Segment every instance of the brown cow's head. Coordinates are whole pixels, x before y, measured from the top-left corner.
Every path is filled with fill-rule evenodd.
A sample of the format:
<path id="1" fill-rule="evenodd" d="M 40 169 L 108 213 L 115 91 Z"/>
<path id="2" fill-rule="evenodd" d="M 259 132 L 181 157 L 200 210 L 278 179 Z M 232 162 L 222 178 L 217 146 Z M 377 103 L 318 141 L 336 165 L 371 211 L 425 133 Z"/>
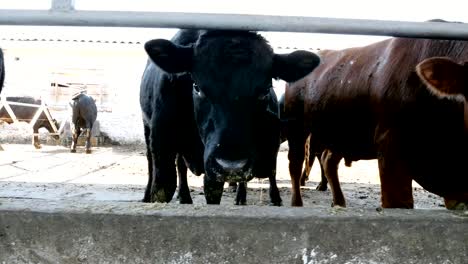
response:
<path id="1" fill-rule="evenodd" d="M 465 97 L 467 96 L 468 82 L 468 69 L 467 65 L 461 65 L 453 61 L 449 58 L 443 57 L 433 57 L 428 59 L 427 59 L 417 65 L 416 69 L 419 76 L 432 92 L 438 96 L 443 97 L 456 97 L 462 95 Z"/>
<path id="2" fill-rule="evenodd" d="M 448 58 L 440 57 L 434 57 L 425 60 L 417 65 L 416 70 L 418 75 L 432 93 L 441 98 L 452 98 L 455 100 L 463 101 L 464 105 L 464 114 L 465 134 L 468 135 L 468 104 L 467 100 L 468 96 L 468 65 L 461 65 Z M 444 196 L 445 204 L 448 209 L 468 209 L 468 189 L 463 193 L 448 194 Z M 462 175 L 459 177 L 466 177 L 466 175 Z"/>

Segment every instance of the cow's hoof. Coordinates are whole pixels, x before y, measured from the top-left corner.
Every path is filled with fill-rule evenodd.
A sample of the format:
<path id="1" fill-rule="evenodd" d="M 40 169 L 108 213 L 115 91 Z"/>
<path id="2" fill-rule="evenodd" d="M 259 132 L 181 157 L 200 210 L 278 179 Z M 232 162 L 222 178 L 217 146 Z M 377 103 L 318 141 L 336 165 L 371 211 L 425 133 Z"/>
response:
<path id="1" fill-rule="evenodd" d="M 70 152 L 72 153 L 76 153 L 76 149 L 71 149 Z"/>
<path id="2" fill-rule="evenodd" d="M 218 205 L 221 203 L 221 200 L 207 199 L 206 198 L 206 202 L 207 204 Z"/>
<path id="3" fill-rule="evenodd" d="M 324 184 L 321 182 L 317 185 L 316 190 L 321 191 L 326 191 L 327 189 L 327 184 Z"/>
<path id="4" fill-rule="evenodd" d="M 235 203 L 233 204 L 238 205 L 246 205 L 247 203 L 246 204 L 246 199 L 236 199 Z"/>
<path id="5" fill-rule="evenodd" d="M 302 200 L 292 200 L 291 205 L 291 206 L 296 207 L 302 207 L 303 205 L 303 204 Z"/>
<path id="6" fill-rule="evenodd" d="M 190 193 L 184 193 L 179 192 L 178 196 L 177 194 L 177 199 L 178 199 L 180 204 L 193 204 L 193 203 Z"/>
<path id="7" fill-rule="evenodd" d="M 91 149 L 86 149 L 86 154 L 91 154 L 92 153 Z"/>
<path id="8" fill-rule="evenodd" d="M 217 194 L 212 194 L 205 192 L 205 199 L 207 204 L 215 204 L 219 205 L 221 202 L 221 197 L 223 196 L 216 193 Z"/>
<path id="9" fill-rule="evenodd" d="M 282 201 L 281 200 L 279 201 L 270 201 L 269 206 L 282 206 Z"/>
<path id="10" fill-rule="evenodd" d="M 193 204 L 193 202 L 191 198 L 191 197 L 187 198 L 179 198 L 179 203 L 182 204 Z"/>
<path id="11" fill-rule="evenodd" d="M 331 207 L 337 207 L 346 208 L 346 204 L 343 200 L 343 202 L 335 202 L 337 203 L 333 202 L 331 203 Z"/>
<path id="12" fill-rule="evenodd" d="M 279 197 L 279 193 L 270 193 L 270 201 L 269 205 L 272 206 L 282 206 L 282 200 L 280 196 Z"/>
<path id="13" fill-rule="evenodd" d="M 163 188 L 156 188 L 156 190 L 151 192 L 151 196 L 150 201 L 152 202 L 169 203 L 172 199 L 173 196 L 175 192 L 175 186 L 174 188 L 170 188 L 168 187 L 167 189 Z"/>

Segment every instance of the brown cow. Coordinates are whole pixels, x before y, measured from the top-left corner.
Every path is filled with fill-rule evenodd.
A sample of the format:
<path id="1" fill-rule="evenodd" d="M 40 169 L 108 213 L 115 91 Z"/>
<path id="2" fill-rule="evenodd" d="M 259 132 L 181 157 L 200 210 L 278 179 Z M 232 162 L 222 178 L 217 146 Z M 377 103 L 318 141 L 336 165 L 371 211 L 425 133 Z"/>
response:
<path id="1" fill-rule="evenodd" d="M 468 131 L 468 105 L 466 99 L 468 84 L 468 66 L 466 62 L 462 65 L 459 64 L 448 58 L 438 57 L 434 57 L 425 60 L 417 65 L 417 73 L 420 78 L 435 95 L 439 97 L 460 102 L 463 106 L 464 126 L 464 132 Z M 444 197 L 446 206 L 447 208 L 462 209 L 467 210 L 468 203 L 459 203 L 459 198 L 455 196 L 448 196 L 450 195 Z M 465 202 L 468 196 L 465 192 L 464 197 Z M 464 184 L 466 184 L 466 175 Z"/>
<path id="2" fill-rule="evenodd" d="M 464 119 L 465 94 L 443 97 L 429 89 L 419 78 L 415 71 L 416 65 L 425 59 L 436 56 L 448 57 L 458 62 L 468 61 L 468 41 L 391 38 L 371 45 L 337 51 L 325 51 L 320 54 L 323 63 L 297 84 L 305 86 L 303 106 L 297 103 L 297 89 L 286 89 L 286 111 L 290 111 L 297 116 L 297 122 L 291 122 L 288 131 L 290 170 L 293 187 L 292 206 L 302 206 L 299 184 L 304 154 L 304 144 L 307 136 L 311 133 L 312 139 L 320 142 L 322 148 L 326 150 L 322 157 L 323 166 L 333 193 L 334 204 L 345 206 L 345 200 L 339 188 L 337 169 L 339 161 L 344 158 L 349 162 L 362 159 L 378 159 L 381 184 L 381 205 L 386 208 L 413 208 L 412 179 L 427 190 L 445 198 L 447 208 L 456 208 L 457 204 L 468 202 L 468 168 L 464 165 L 468 158 L 468 130 L 465 126 Z"/>

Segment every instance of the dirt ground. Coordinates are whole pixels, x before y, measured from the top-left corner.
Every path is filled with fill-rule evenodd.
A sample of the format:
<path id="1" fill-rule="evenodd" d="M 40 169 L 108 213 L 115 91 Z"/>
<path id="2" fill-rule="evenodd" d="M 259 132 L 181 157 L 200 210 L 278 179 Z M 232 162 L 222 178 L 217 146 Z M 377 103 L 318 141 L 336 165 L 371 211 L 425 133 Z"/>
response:
<path id="1" fill-rule="evenodd" d="M 0 151 L 0 198 L 66 200 L 128 201 L 139 202 L 143 196 L 147 178 L 147 166 L 144 145 L 128 146 L 95 147 L 92 154 L 85 154 L 83 148 L 78 148 L 77 153 L 70 153 L 67 147 L 46 145 L 38 151 L 28 144 L 2 144 L 4 151 Z M 343 190 L 349 208 L 378 208 L 380 204 L 380 194 L 377 164 L 375 160 L 355 162 L 350 168 L 341 163 L 339 172 Z M 309 181 L 303 190 L 304 207 L 330 207 L 332 199 L 329 191 L 322 192 L 314 190 L 320 178 L 320 170 L 318 164 L 314 164 Z M 289 173 L 286 147 L 283 145 L 278 157 L 277 180 L 284 206 L 289 207 L 291 198 Z M 268 205 L 268 180 L 259 180 L 255 179 L 248 183 L 247 205 Z M 443 209 L 443 202 L 441 198 L 424 190 L 415 183 L 413 183 L 415 208 L 434 209 Z M 189 173 L 189 183 L 194 204 L 205 204 L 202 185 L 202 177 L 198 177 Z M 227 183 L 221 204 L 233 204 L 235 194 L 228 191 Z M 178 203 L 175 196 L 171 203 Z"/>

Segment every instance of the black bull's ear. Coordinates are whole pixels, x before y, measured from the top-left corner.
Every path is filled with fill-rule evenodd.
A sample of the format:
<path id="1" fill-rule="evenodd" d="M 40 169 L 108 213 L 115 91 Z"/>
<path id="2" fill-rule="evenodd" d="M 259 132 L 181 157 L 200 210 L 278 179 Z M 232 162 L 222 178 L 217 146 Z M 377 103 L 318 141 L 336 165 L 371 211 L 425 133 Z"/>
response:
<path id="1" fill-rule="evenodd" d="M 163 39 L 157 39 L 146 42 L 144 47 L 147 53 L 153 62 L 158 66 L 165 71 L 169 73 L 176 73 L 187 72 L 191 70 L 192 62 L 193 51 L 191 47 L 181 46 L 175 44 L 170 41 Z"/>
<path id="2" fill-rule="evenodd" d="M 272 76 L 274 78 L 279 78 L 287 82 L 293 82 L 298 80 L 304 77 L 308 74 L 319 65 L 320 61 L 319 56 L 311 52 L 300 50 L 293 52 L 289 54 L 275 54 L 274 56 Z"/>

